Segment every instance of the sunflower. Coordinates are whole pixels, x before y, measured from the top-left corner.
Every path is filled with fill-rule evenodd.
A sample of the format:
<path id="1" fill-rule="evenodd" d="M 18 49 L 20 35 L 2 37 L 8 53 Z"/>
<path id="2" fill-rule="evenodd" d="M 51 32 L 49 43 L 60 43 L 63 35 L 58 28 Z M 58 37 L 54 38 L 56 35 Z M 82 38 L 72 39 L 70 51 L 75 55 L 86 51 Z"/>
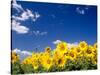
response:
<path id="1" fill-rule="evenodd" d="M 92 59 L 92 63 L 96 65 L 97 63 L 97 57 L 93 57 Z"/>
<path id="2" fill-rule="evenodd" d="M 39 58 L 39 53 L 33 53 L 32 56 L 32 58 L 34 58 L 38 60 Z"/>
<path id="3" fill-rule="evenodd" d="M 81 49 L 84 53 L 85 50 L 87 50 L 88 46 L 86 42 L 84 41 L 80 42 L 79 45 L 80 51 Z"/>
<path id="4" fill-rule="evenodd" d="M 37 70 L 39 67 L 39 63 L 37 59 L 32 59 L 32 62 L 31 62 L 34 69 L 35 70 Z"/>
<path id="5" fill-rule="evenodd" d="M 51 49 L 50 47 L 46 47 L 45 49 L 45 53 L 46 52 L 50 53 Z"/>
<path id="6" fill-rule="evenodd" d="M 75 51 L 71 50 L 70 49 L 69 56 L 71 60 L 77 59 L 76 58 L 77 56 Z"/>
<path id="7" fill-rule="evenodd" d="M 52 59 L 51 57 L 46 57 L 45 55 L 45 57 L 41 62 L 41 63 L 45 70 L 46 68 L 47 71 L 50 70 L 50 68 L 51 68 L 53 64 Z"/>
<path id="8" fill-rule="evenodd" d="M 56 50 L 60 53 L 58 54 L 62 54 L 61 55 L 65 53 L 68 49 L 67 44 L 66 42 L 60 42 L 57 46 Z"/>
<path id="9" fill-rule="evenodd" d="M 93 53 L 94 49 L 90 44 L 88 48 L 86 51 L 87 52 L 85 52 L 87 57 L 93 57 L 95 55 Z"/>
<path id="10" fill-rule="evenodd" d="M 11 62 L 14 63 L 18 61 L 19 59 L 19 55 L 18 55 L 14 52 L 12 52 L 11 55 Z"/>
<path id="11" fill-rule="evenodd" d="M 97 49 L 97 44 L 96 42 L 93 46 L 96 51 Z"/>
<path id="12" fill-rule="evenodd" d="M 67 61 L 68 60 L 70 59 L 69 53 L 70 53 L 69 49 L 65 54 L 64 52 L 64 55 Z"/>
<path id="13" fill-rule="evenodd" d="M 63 55 L 63 57 L 59 57 L 57 63 L 57 65 L 58 67 L 63 69 L 66 63 L 66 59 Z"/>
<path id="14" fill-rule="evenodd" d="M 56 66 L 58 63 L 59 54 L 57 50 L 54 50 L 54 53 L 52 59 L 53 57 L 53 62 Z"/>
<path id="15" fill-rule="evenodd" d="M 33 66 L 34 70 L 37 70 L 39 67 L 39 58 L 37 53 L 31 56 L 29 56 L 24 60 L 25 62 L 25 64 L 31 64 Z"/>
<path id="16" fill-rule="evenodd" d="M 96 51 L 94 52 L 93 50 L 93 54 L 92 52 L 93 56 L 91 58 L 93 64 L 97 64 L 97 55 Z M 94 48 L 94 50 L 95 50 L 95 49 Z"/>
<path id="17" fill-rule="evenodd" d="M 75 51 L 76 50 L 76 46 L 75 48 L 74 46 L 70 48 L 70 50 Z"/>
<path id="18" fill-rule="evenodd" d="M 97 54 L 97 44 L 96 42 L 93 46 L 94 50 L 94 52 L 93 50 L 94 54 Z"/>
<path id="19" fill-rule="evenodd" d="M 25 58 L 22 62 L 22 64 L 31 64 L 32 63 L 32 59 L 31 56 L 29 56 Z"/>
<path id="20" fill-rule="evenodd" d="M 75 50 L 77 54 L 78 57 L 82 57 L 83 56 L 82 51 L 82 49 L 81 51 L 79 47 L 76 47 L 76 50 Z"/>
<path id="21" fill-rule="evenodd" d="M 39 63 L 41 63 L 44 58 L 43 55 L 44 57 L 43 53 L 40 53 L 39 57 L 39 61 L 38 59 Z"/>

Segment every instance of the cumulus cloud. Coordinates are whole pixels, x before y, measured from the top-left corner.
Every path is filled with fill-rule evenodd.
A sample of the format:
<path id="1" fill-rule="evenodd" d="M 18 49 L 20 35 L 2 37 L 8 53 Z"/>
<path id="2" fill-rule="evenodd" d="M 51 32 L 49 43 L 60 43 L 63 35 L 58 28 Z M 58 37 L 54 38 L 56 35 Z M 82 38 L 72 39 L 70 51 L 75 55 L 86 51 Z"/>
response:
<path id="1" fill-rule="evenodd" d="M 77 13 L 84 15 L 89 8 L 87 7 L 81 8 L 83 7 L 77 7 L 76 10 Z"/>
<path id="2" fill-rule="evenodd" d="M 67 43 L 68 48 L 70 49 L 72 47 L 78 46 L 79 43 L 77 42 L 73 42 L 75 43 Z M 63 41 L 59 40 L 57 40 L 53 42 L 53 44 L 57 44 Z"/>
<path id="3" fill-rule="evenodd" d="M 57 40 L 53 42 L 53 44 L 57 44 L 61 42 L 61 40 Z"/>
<path id="4" fill-rule="evenodd" d="M 81 7 L 77 7 L 76 9 L 77 13 L 84 15 L 85 14 L 85 10 L 80 8 Z"/>
<path id="5" fill-rule="evenodd" d="M 32 13 L 32 11 L 28 9 L 25 11 L 24 10 L 20 16 L 17 16 L 13 15 L 12 18 L 13 19 L 20 21 L 25 21 L 29 19 L 33 19 L 31 20 L 35 22 L 40 16 L 40 14 L 36 12 L 34 13 Z"/>
<path id="6" fill-rule="evenodd" d="M 17 11 L 21 13 L 19 14 L 20 13 L 15 13 L 19 15 L 16 16 L 15 14 L 11 16 L 12 18 L 12 30 L 17 32 L 18 33 L 23 34 L 28 33 L 29 29 L 29 28 L 21 24 L 24 22 L 30 19 L 31 21 L 35 22 L 40 16 L 41 15 L 37 12 L 32 12 L 31 10 L 27 9 L 23 9 L 23 7 L 19 4 L 18 4 L 16 0 L 13 0 L 12 3 L 12 8 L 17 10 Z M 47 33 L 45 32 L 41 33 L 43 32 L 40 33 L 39 31 L 39 35 L 44 35 Z M 37 32 L 38 32 L 38 31 L 37 30 Z"/>
<path id="7" fill-rule="evenodd" d="M 18 1 L 14 0 L 12 2 L 12 8 L 16 9 L 18 12 L 23 11 L 23 9 L 21 5 L 16 2 Z"/>
<path id="8" fill-rule="evenodd" d="M 69 50 L 71 47 L 75 47 L 78 46 L 78 42 L 73 42 L 75 43 L 67 43 Z"/>
<path id="9" fill-rule="evenodd" d="M 33 31 L 33 34 L 37 36 L 38 35 L 46 35 L 48 33 L 46 32 L 40 32 L 38 29 L 37 31 Z"/>
<path id="10" fill-rule="evenodd" d="M 12 30 L 18 32 L 16 33 L 23 34 L 28 33 L 29 29 L 30 28 L 26 28 L 28 27 L 22 25 L 18 22 L 16 20 L 12 20 Z"/>
<path id="11" fill-rule="evenodd" d="M 21 50 L 17 48 L 11 51 L 14 52 L 18 54 L 19 56 L 20 54 L 20 58 L 22 61 L 25 57 L 33 55 L 31 54 L 33 53 L 25 50 L 21 51 Z"/>
<path id="12" fill-rule="evenodd" d="M 16 50 L 15 48 L 12 52 L 20 53 L 21 51 L 20 50 L 16 48 Z"/>

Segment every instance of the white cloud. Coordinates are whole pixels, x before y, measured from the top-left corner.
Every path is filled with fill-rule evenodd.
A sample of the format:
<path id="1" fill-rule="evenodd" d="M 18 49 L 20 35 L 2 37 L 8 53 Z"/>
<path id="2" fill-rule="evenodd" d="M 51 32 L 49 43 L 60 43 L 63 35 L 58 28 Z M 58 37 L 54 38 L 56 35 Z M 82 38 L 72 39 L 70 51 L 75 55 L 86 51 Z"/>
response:
<path id="1" fill-rule="evenodd" d="M 84 15 L 85 14 L 85 10 L 79 7 L 77 7 L 76 10 L 77 13 Z"/>
<path id="2" fill-rule="evenodd" d="M 20 16 L 17 16 L 13 15 L 12 18 L 19 21 L 25 21 L 29 19 L 30 19 L 35 22 L 40 16 L 40 14 L 36 12 L 34 13 L 32 13 L 32 11 L 28 9 L 25 11 L 24 10 Z"/>
<path id="3" fill-rule="evenodd" d="M 46 32 L 40 32 L 38 29 L 37 31 L 33 31 L 32 33 L 37 36 L 38 35 L 46 35 L 48 33 Z"/>
<path id="4" fill-rule="evenodd" d="M 32 20 L 35 22 L 40 16 L 41 15 L 37 12 L 35 12 L 34 15 L 36 17 L 32 17 Z"/>
<path id="5" fill-rule="evenodd" d="M 38 12 L 32 12 L 31 10 L 28 9 L 23 9 L 23 7 L 20 4 L 17 3 L 17 1 L 15 0 L 12 1 L 12 7 L 17 10 L 18 12 L 21 12 L 21 14 L 18 15 L 17 17 L 15 14 L 14 15 L 12 15 L 12 30 L 16 31 L 17 33 L 20 33 L 20 34 L 25 34 L 25 33 L 28 33 L 29 30 L 29 28 L 27 28 L 26 26 L 23 26 L 20 21 L 24 22 L 27 21 L 29 18 L 31 20 L 34 22 L 40 17 L 40 14 Z M 45 35 L 46 34 L 46 32 L 43 32 L 43 33 L 39 33 L 39 35 Z M 16 14 L 17 14 L 17 13 Z"/>
<path id="6" fill-rule="evenodd" d="M 61 42 L 61 40 L 57 40 L 53 42 L 53 44 L 57 44 Z"/>
<path id="7" fill-rule="evenodd" d="M 22 52 L 20 49 L 16 48 L 13 50 L 12 51 L 12 52 L 16 52 L 18 54 L 30 55 L 32 55 L 32 53 L 28 51 L 23 50 Z"/>
<path id="8" fill-rule="evenodd" d="M 16 50 L 15 48 L 12 52 L 20 53 L 21 51 L 20 50 L 16 48 Z"/>
<path id="9" fill-rule="evenodd" d="M 25 55 L 30 55 L 33 54 L 27 51 L 22 51 L 21 53 Z"/>
<path id="10" fill-rule="evenodd" d="M 18 16 L 12 15 L 12 19 L 20 21 L 25 21 L 29 19 L 29 18 L 33 19 L 31 20 L 35 22 L 40 16 L 41 15 L 37 12 L 34 12 L 34 13 L 30 10 L 28 9 L 24 10 L 22 6 L 19 4 L 18 4 L 16 0 L 13 0 L 12 3 L 12 7 L 18 11 L 18 12 L 22 11 L 22 14 Z"/>
<path id="11" fill-rule="evenodd" d="M 78 42 L 73 42 L 75 43 L 67 43 L 69 50 L 71 47 L 75 47 L 78 46 Z"/>
<path id="12" fill-rule="evenodd" d="M 18 22 L 15 21 L 17 20 L 12 20 L 12 30 L 18 32 L 16 33 L 23 34 L 28 33 L 29 29 L 30 28 L 26 28 L 28 27 L 22 25 Z"/>
<path id="13" fill-rule="evenodd" d="M 86 7 L 76 7 L 76 11 L 77 13 L 82 15 L 87 14 L 85 13 L 89 10 L 89 6 L 84 6 Z"/>
<path id="14" fill-rule="evenodd" d="M 20 49 L 16 48 L 13 50 L 11 51 L 14 52 L 18 54 L 19 56 L 20 54 L 20 58 L 22 61 L 25 57 L 33 55 L 31 54 L 33 53 L 25 50 L 21 51 Z"/>
<path id="15" fill-rule="evenodd" d="M 14 16 L 13 14 L 12 18 L 16 20 L 20 20 L 23 21 L 28 19 L 29 17 L 27 14 L 27 12 L 23 12 L 20 17 L 18 16 Z"/>
<path id="16" fill-rule="evenodd" d="M 67 43 L 69 49 L 72 47 L 78 46 L 78 42 L 73 42 L 75 43 Z M 57 40 L 53 42 L 53 44 L 57 44 L 63 41 L 59 40 Z"/>
<path id="17" fill-rule="evenodd" d="M 16 2 L 18 1 L 14 0 L 12 2 L 12 7 L 18 11 L 18 12 L 23 11 L 23 9 L 21 5 Z"/>
<path id="18" fill-rule="evenodd" d="M 41 32 L 40 35 L 46 35 L 48 33 L 46 32 Z"/>

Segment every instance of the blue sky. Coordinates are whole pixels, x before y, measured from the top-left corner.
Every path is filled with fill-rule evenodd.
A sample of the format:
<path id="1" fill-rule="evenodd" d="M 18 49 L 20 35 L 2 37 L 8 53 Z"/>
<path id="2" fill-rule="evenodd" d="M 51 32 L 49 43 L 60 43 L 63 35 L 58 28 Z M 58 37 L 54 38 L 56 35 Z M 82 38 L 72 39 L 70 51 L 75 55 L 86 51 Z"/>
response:
<path id="1" fill-rule="evenodd" d="M 97 8 L 98 7 L 89 5 L 90 6 L 85 5 L 81 5 L 65 4 L 47 3 L 36 2 L 32 2 L 16 1 L 18 2 L 13 2 L 12 13 L 12 49 L 13 49 L 17 48 L 21 50 L 36 51 L 43 51 L 44 48 L 48 46 L 49 46 L 53 49 L 55 48 L 55 44 L 53 42 L 57 40 L 65 41 L 69 43 L 79 42 L 81 41 L 85 41 L 89 44 L 95 44 L 93 43 L 97 42 Z"/>

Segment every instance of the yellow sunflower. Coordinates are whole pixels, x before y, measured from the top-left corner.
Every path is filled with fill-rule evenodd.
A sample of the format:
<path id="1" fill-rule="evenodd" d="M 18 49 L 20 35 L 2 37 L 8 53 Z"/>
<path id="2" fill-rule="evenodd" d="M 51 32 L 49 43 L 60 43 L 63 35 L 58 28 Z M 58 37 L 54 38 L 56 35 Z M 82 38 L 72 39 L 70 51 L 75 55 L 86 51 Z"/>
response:
<path id="1" fill-rule="evenodd" d="M 84 53 L 85 50 L 87 50 L 88 46 L 86 42 L 84 41 L 80 42 L 79 45 L 80 51 L 81 49 Z"/>
<path id="2" fill-rule="evenodd" d="M 94 49 L 90 44 L 88 48 L 86 51 L 87 52 L 85 52 L 87 57 L 91 57 L 91 58 L 95 55 L 93 53 Z"/>
<path id="3" fill-rule="evenodd" d="M 97 44 L 96 42 L 93 46 L 96 51 L 97 49 Z"/>
<path id="4" fill-rule="evenodd" d="M 58 61 L 57 65 L 58 67 L 63 68 L 64 68 L 64 67 L 66 63 L 66 59 L 63 55 L 63 57 L 59 57 L 57 63 Z"/>
<path id="5" fill-rule="evenodd" d="M 32 65 L 35 71 L 36 70 L 39 68 L 39 64 L 38 60 L 33 58 L 31 64 L 32 62 Z"/>
<path id="6" fill-rule="evenodd" d="M 31 64 L 32 63 L 32 59 L 31 56 L 29 56 L 25 58 L 22 62 L 22 64 Z"/>
<path id="7" fill-rule="evenodd" d="M 53 57 L 53 62 L 56 66 L 57 65 L 59 56 L 59 54 L 57 50 L 54 50 L 54 53 L 52 59 Z"/>
<path id="8" fill-rule="evenodd" d="M 67 49 L 68 51 L 67 43 L 65 42 L 60 42 L 57 46 L 56 50 L 60 53 L 58 54 L 62 54 L 61 55 L 65 53 L 66 53 Z"/>
<path id="9" fill-rule="evenodd" d="M 11 62 L 14 63 L 18 61 L 19 59 L 20 61 L 19 57 L 20 56 L 15 53 L 15 52 L 12 52 L 11 55 Z"/>
<path id="10" fill-rule="evenodd" d="M 77 46 L 75 51 L 76 51 L 78 57 L 82 57 L 83 55 L 82 50 L 78 47 Z"/>
<path id="11" fill-rule="evenodd" d="M 70 59 L 69 52 L 70 54 L 70 50 L 69 50 L 65 53 L 64 54 L 64 55 L 67 61 L 68 60 Z"/>
<path id="12" fill-rule="evenodd" d="M 69 55 L 71 60 L 75 60 L 77 56 L 75 51 L 70 50 Z"/>
<path id="13" fill-rule="evenodd" d="M 49 70 L 52 66 L 53 65 L 52 58 L 50 57 L 46 57 L 45 55 L 44 59 L 42 59 L 41 63 L 43 67 L 47 70 Z"/>
<path id="14" fill-rule="evenodd" d="M 34 58 L 38 60 L 39 58 L 39 53 L 33 53 L 32 56 L 32 58 Z"/>
<path id="15" fill-rule="evenodd" d="M 97 44 L 96 42 L 93 46 L 94 50 L 94 52 L 93 50 L 94 54 L 97 54 Z"/>
<path id="16" fill-rule="evenodd" d="M 92 62 L 93 64 L 97 64 L 97 57 L 93 57 L 92 60 Z"/>
<path id="17" fill-rule="evenodd" d="M 76 51 L 76 46 L 75 48 L 74 46 L 70 48 L 70 50 L 75 51 Z"/>
<path id="18" fill-rule="evenodd" d="M 46 52 L 50 53 L 51 49 L 50 47 L 46 47 L 45 49 L 45 53 Z"/>
<path id="19" fill-rule="evenodd" d="M 97 55 L 96 51 L 94 52 L 93 50 L 93 54 L 92 52 L 93 56 L 91 58 L 93 64 L 97 64 Z M 95 50 L 95 49 L 94 48 L 94 50 Z"/>

